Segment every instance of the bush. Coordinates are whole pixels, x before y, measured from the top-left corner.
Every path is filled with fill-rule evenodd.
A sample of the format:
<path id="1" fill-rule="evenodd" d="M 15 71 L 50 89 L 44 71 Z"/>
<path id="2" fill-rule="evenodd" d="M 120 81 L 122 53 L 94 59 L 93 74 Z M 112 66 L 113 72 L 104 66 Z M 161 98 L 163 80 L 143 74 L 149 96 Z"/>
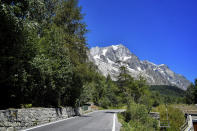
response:
<path id="1" fill-rule="evenodd" d="M 156 130 L 158 129 L 157 122 L 157 121 L 149 116 L 147 107 L 145 105 L 141 104 L 137 104 L 133 102 L 133 103 L 130 104 L 127 109 L 126 112 L 122 113 L 122 118 L 120 115 L 119 118 L 123 120 L 121 120 L 123 127 L 122 131 L 123 130 L 127 131 L 128 130 L 132 130 L 136 131 L 137 130 L 142 131 L 146 131 Z"/>
<path id="2" fill-rule="evenodd" d="M 21 108 L 32 108 L 32 104 L 21 104 Z"/>
<path id="3" fill-rule="evenodd" d="M 107 109 L 110 104 L 111 104 L 109 100 L 110 99 L 108 99 L 105 97 L 104 97 L 99 100 L 100 106 L 106 109 Z"/>
<path id="4" fill-rule="evenodd" d="M 135 121 L 139 121 L 143 123 L 144 123 L 144 120 L 145 122 L 148 115 L 148 111 L 145 105 L 132 103 L 132 104 L 129 105 L 127 111 L 125 113 L 125 121 L 128 122 L 131 120 Z"/>
<path id="5" fill-rule="evenodd" d="M 178 129 L 184 124 L 185 120 L 184 114 L 177 108 L 176 108 L 172 105 L 168 106 L 167 105 L 168 113 L 168 118 L 170 122 L 170 128 L 166 129 L 169 131 L 174 131 Z M 160 113 L 160 120 L 165 120 L 167 119 L 166 116 L 167 118 L 166 114 L 167 116 L 166 111 L 166 107 L 165 105 L 161 105 L 157 107 L 152 111 L 155 111 Z"/>

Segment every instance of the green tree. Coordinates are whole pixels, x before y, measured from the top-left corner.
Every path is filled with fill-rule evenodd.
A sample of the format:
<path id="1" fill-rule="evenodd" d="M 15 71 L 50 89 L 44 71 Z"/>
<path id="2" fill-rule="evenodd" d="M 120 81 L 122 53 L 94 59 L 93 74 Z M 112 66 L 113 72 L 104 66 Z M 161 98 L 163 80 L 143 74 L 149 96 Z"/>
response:
<path id="1" fill-rule="evenodd" d="M 126 67 L 125 66 L 121 66 L 120 69 L 120 73 L 118 77 L 117 83 L 119 90 L 119 92 L 122 98 L 122 102 L 125 103 L 129 104 L 130 102 L 130 100 L 132 100 L 134 96 L 133 96 L 134 94 L 132 92 L 133 85 L 134 83 L 134 79 L 126 72 L 128 72 Z"/>
<path id="2" fill-rule="evenodd" d="M 122 96 L 123 103 L 127 103 L 129 106 L 130 101 L 133 100 L 138 103 L 141 97 L 146 94 L 148 93 L 148 86 L 146 84 L 146 80 L 142 77 L 140 76 L 138 80 L 134 80 L 134 78 L 133 78 L 129 75 L 126 67 L 125 66 L 121 66 L 120 69 L 120 74 L 119 74 L 117 83 L 120 91 L 119 92 Z"/>
<path id="3" fill-rule="evenodd" d="M 1 107 L 3 108 L 15 106 L 19 105 L 22 101 L 22 103 L 28 102 L 27 101 L 28 96 L 26 92 L 28 92 L 29 88 L 26 88 L 28 83 L 27 81 L 27 77 L 29 74 L 29 70 L 30 65 L 28 61 L 32 60 L 36 53 L 35 39 L 31 41 L 31 36 L 34 36 L 34 33 L 31 32 L 31 27 L 27 27 L 24 23 L 25 16 L 27 15 L 28 6 L 28 2 L 26 0 L 22 1 L 12 0 L 6 1 L 8 0 L 3 0 L 1 1 L 0 2 L 0 34 L 1 38 L 0 39 L 1 43 L 0 48 L 0 62 L 1 60 L 0 67 L 1 69 L 0 74 L 1 72 L 0 81 L 0 87 L 1 93 L 0 95 L 4 101 L 1 102 Z"/>
<path id="4" fill-rule="evenodd" d="M 187 104 L 193 104 L 197 103 L 197 80 L 196 78 L 194 84 L 190 84 L 186 91 L 186 94 L 185 99 Z"/>
<path id="5" fill-rule="evenodd" d="M 58 4 L 55 17 L 54 18 L 54 22 L 55 24 L 63 29 L 66 36 L 65 38 L 66 42 L 65 44 L 69 49 L 70 55 L 71 55 L 70 57 L 73 63 L 77 66 L 78 64 L 85 63 L 87 59 L 87 53 L 86 55 L 87 50 L 86 43 L 86 39 L 84 35 L 87 33 L 86 25 L 83 21 L 82 23 L 83 17 L 83 16 L 81 13 L 81 7 L 78 7 L 78 1 L 76 0 L 67 0 L 65 1 L 63 0 L 58 3 Z"/>
<path id="6" fill-rule="evenodd" d="M 40 102 L 43 100 L 44 102 L 49 101 L 48 104 L 53 103 L 52 105 L 55 106 L 59 106 L 63 104 L 68 103 L 68 101 L 64 101 L 65 103 L 62 103 L 65 99 L 61 97 L 70 97 L 63 94 L 70 89 L 72 84 L 73 84 L 73 70 L 72 65 L 67 54 L 67 50 L 63 48 L 64 44 L 64 37 L 63 33 L 61 29 L 54 25 L 48 30 L 46 30 L 39 42 L 40 48 L 40 53 L 36 56 L 32 62 L 33 68 L 39 71 L 39 74 L 35 75 L 35 79 L 40 77 L 40 79 L 36 85 L 41 87 L 38 88 L 44 90 L 43 93 L 47 93 L 42 95 L 43 96 L 47 95 L 48 96 L 52 95 L 50 93 L 54 92 L 53 93 L 52 98 L 48 97 L 46 101 L 46 99 L 42 99 Z M 36 89 L 39 87 L 35 87 L 35 91 L 40 91 Z M 39 100 L 35 100 L 36 103 Z M 51 99 L 54 102 L 50 102 Z"/>
<path id="7" fill-rule="evenodd" d="M 196 105 L 197 101 L 197 79 L 195 79 L 194 85 L 195 83 L 194 88 L 194 95 L 193 93 L 194 98 L 194 102 Z"/>

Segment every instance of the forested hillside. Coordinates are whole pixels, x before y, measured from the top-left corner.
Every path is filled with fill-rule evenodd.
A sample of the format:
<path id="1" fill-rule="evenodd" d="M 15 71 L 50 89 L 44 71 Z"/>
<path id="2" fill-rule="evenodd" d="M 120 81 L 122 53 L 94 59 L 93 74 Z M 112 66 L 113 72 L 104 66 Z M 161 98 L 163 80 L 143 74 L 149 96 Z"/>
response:
<path id="1" fill-rule="evenodd" d="M 181 88 L 179 88 L 175 86 L 161 85 L 154 85 L 150 86 L 150 88 L 151 91 L 156 91 L 163 95 L 170 96 L 180 97 L 184 97 L 185 95 L 185 91 L 180 89 Z"/>
<path id="2" fill-rule="evenodd" d="M 160 103 L 169 103 L 167 104 L 172 103 L 170 104 L 175 103 L 185 103 L 185 99 L 186 91 L 182 90 L 179 88 L 175 86 L 161 85 L 151 85 L 150 88 L 149 88 L 152 95 L 152 96 L 157 98 L 157 102 Z"/>

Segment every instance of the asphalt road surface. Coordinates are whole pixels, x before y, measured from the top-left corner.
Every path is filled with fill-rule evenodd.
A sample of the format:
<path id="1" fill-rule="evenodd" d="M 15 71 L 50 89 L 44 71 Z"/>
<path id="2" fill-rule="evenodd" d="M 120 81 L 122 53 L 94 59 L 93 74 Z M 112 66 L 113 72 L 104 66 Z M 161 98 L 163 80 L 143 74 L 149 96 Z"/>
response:
<path id="1" fill-rule="evenodd" d="M 58 122 L 42 126 L 43 125 L 23 130 L 26 131 L 119 131 L 120 129 L 121 124 L 119 123 L 118 122 L 116 113 L 123 111 L 121 110 L 104 110 L 102 111 L 97 111 L 78 117 L 71 118 Z"/>

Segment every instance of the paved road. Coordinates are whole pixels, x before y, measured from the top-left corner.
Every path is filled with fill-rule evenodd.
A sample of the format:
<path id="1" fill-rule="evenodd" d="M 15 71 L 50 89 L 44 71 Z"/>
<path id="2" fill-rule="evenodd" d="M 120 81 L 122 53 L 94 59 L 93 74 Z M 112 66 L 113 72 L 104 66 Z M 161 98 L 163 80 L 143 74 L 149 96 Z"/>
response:
<path id="1" fill-rule="evenodd" d="M 116 113 L 121 111 L 123 110 L 104 110 L 102 111 L 98 111 L 84 115 L 59 122 L 44 126 L 28 130 L 29 131 L 119 131 L 120 129 L 120 123 L 118 123 L 117 117 Z"/>

